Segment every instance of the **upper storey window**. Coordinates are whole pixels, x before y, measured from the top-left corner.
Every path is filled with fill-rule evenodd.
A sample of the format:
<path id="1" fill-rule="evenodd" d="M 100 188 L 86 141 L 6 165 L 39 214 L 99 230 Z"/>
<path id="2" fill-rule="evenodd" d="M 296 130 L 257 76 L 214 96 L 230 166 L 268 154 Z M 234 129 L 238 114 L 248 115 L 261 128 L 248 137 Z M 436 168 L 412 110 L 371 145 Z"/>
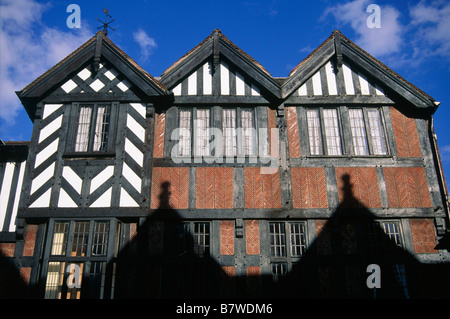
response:
<path id="1" fill-rule="evenodd" d="M 222 126 L 224 153 L 225 156 L 237 156 L 239 152 L 246 156 L 254 155 L 255 151 L 254 142 L 254 120 L 253 111 L 248 109 L 222 109 Z M 241 128 L 240 130 L 236 128 Z"/>
<path id="2" fill-rule="evenodd" d="M 222 154 L 227 157 L 244 156 L 252 156 L 256 154 L 256 136 L 254 111 L 250 109 L 240 108 L 223 108 L 220 113 L 216 113 L 215 118 L 211 118 L 213 113 L 211 109 L 195 108 L 190 109 L 180 109 L 179 114 L 179 132 L 178 155 L 181 156 L 210 156 L 217 155 L 212 153 L 217 151 L 217 135 L 220 131 L 221 139 Z M 216 126 L 221 122 L 220 127 L 213 127 L 214 122 Z"/>
<path id="3" fill-rule="evenodd" d="M 119 106 L 118 102 L 98 103 L 81 103 L 73 102 L 70 116 L 69 129 L 66 147 L 66 152 L 65 156 L 71 157 L 96 156 L 104 157 L 105 156 L 112 156 L 114 151 L 114 136 L 116 128 L 117 115 Z"/>
<path id="4" fill-rule="evenodd" d="M 110 106 L 108 105 L 90 104 L 92 105 L 80 105 L 78 112 L 78 121 L 76 134 L 74 152 L 103 152 L 107 150 L 109 136 L 110 118 Z"/>
<path id="5" fill-rule="evenodd" d="M 308 130 L 310 150 L 311 155 L 342 155 L 341 141 L 341 137 L 339 125 L 339 121 L 337 109 L 311 109 L 307 111 Z"/>
<path id="6" fill-rule="evenodd" d="M 380 113 L 378 109 L 349 109 L 349 116 L 351 131 L 352 133 L 353 149 L 355 155 L 387 155 L 387 150 L 383 125 L 381 119 Z"/>
<path id="7" fill-rule="evenodd" d="M 186 110 L 180 110 L 179 131 L 179 156 L 190 156 L 193 152 L 195 156 L 210 156 L 210 109 L 188 109 Z M 192 127 L 194 128 L 192 133 Z"/>
<path id="8" fill-rule="evenodd" d="M 341 112 L 340 108 L 312 108 L 306 110 L 309 150 L 311 155 L 318 155 L 339 156 L 347 153 L 358 156 L 381 155 L 387 155 L 388 153 L 385 130 L 380 109 L 376 108 L 349 108 L 347 112 Z M 352 149 L 345 148 L 343 141 L 347 142 Z M 341 128 L 349 126 L 348 133 L 342 134 L 346 131 Z"/>

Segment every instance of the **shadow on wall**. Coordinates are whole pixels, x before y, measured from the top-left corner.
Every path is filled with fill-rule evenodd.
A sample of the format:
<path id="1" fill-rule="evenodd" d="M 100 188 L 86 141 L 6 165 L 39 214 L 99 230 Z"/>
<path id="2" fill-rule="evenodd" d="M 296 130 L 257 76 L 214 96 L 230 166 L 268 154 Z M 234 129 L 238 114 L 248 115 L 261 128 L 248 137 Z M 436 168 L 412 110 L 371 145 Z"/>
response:
<path id="1" fill-rule="evenodd" d="M 374 215 L 354 196 L 350 176 L 343 175 L 344 196 L 339 206 L 328 220 L 316 220 L 316 237 L 299 259 L 273 257 L 265 275 L 235 276 L 233 267 L 223 267 L 211 257 L 210 223 L 184 220 L 176 210 L 170 207 L 170 183 L 163 183 L 159 206 L 137 228 L 136 233 L 119 252 L 115 262 L 116 270 L 114 287 L 107 281 L 108 290 L 114 288 L 114 298 L 122 299 L 131 298 L 173 298 L 192 299 L 203 298 L 346 298 L 350 299 L 365 298 L 450 298 L 450 285 L 449 264 L 423 264 L 403 248 L 400 225 L 394 220 L 376 220 Z M 43 291 L 43 283 L 36 287 L 26 285 L 11 257 L 0 255 L 0 298 L 42 298 L 42 294 L 36 294 L 36 290 Z M 368 289 L 366 282 L 368 277 L 367 266 L 373 264 L 379 265 L 381 289 Z M 89 296 L 89 286 L 100 286 L 87 277 L 82 279 L 81 297 Z M 114 266 L 111 262 L 107 267 L 110 273 Z M 291 250 L 287 246 L 283 254 L 289 254 Z"/>
<path id="2" fill-rule="evenodd" d="M 276 257 L 270 266 L 275 274 L 239 277 L 230 274 L 210 256 L 209 223 L 195 222 L 182 220 L 176 210 L 170 207 L 170 184 L 167 182 L 162 185 L 159 207 L 138 227 L 136 236 L 121 250 L 117 260 L 115 298 L 249 298 L 435 298 L 450 297 L 448 288 L 450 281 L 447 264 L 422 264 L 402 247 L 403 240 L 400 225 L 394 220 L 376 221 L 374 215 L 354 196 L 349 175 L 343 175 L 344 197 L 339 206 L 333 213 L 330 219 L 319 221 L 318 234 L 301 258 L 293 261 L 276 262 Z M 380 267 L 380 279 L 381 287 L 377 289 L 368 289 L 366 281 L 371 274 L 367 272 L 367 265 L 375 264 Z M 283 253 L 289 254 L 288 249 Z"/>
<path id="3" fill-rule="evenodd" d="M 19 271 L 17 266 L 15 265 L 12 257 L 5 256 L 5 255 L 0 249 L 0 299 L 13 299 L 30 298 L 34 298 L 38 295 L 36 295 L 35 287 L 28 285 L 22 277 Z"/>

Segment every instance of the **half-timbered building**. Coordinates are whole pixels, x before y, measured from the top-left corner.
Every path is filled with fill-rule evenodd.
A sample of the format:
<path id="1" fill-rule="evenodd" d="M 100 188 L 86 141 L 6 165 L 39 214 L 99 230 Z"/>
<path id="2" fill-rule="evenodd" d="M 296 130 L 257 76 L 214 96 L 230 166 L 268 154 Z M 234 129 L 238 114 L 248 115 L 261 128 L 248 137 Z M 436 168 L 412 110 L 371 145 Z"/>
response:
<path id="1" fill-rule="evenodd" d="M 0 167 L 0 237 L 2 296 L 31 296 L 39 298 L 123 298 L 262 297 L 419 298 L 448 296 L 450 255 L 441 241 L 449 231 L 448 198 L 433 126 L 433 115 L 440 104 L 336 31 L 285 77 L 273 77 L 263 66 L 228 39 L 220 30 L 216 30 L 156 78 L 150 75 L 100 31 L 96 35 L 17 94 L 34 125 L 30 143 L 3 143 Z"/>

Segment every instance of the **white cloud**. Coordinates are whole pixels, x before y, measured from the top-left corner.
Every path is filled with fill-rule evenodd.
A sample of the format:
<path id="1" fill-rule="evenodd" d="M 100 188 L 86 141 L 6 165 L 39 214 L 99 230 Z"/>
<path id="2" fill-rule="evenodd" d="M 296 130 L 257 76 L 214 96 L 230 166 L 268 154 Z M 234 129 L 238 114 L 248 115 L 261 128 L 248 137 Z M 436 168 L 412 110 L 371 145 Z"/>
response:
<path id="1" fill-rule="evenodd" d="M 139 29 L 135 32 L 133 32 L 133 37 L 134 41 L 138 43 L 142 57 L 141 57 L 144 62 L 146 61 L 153 52 L 154 49 L 158 47 L 154 39 L 147 34 L 143 29 Z"/>
<path id="2" fill-rule="evenodd" d="M 439 147 L 439 151 L 441 156 L 441 159 L 443 163 L 449 163 L 450 161 L 450 145 L 445 145 L 441 147 Z"/>
<path id="3" fill-rule="evenodd" d="M 450 58 L 450 4 L 446 1 L 435 1 L 428 3 L 422 1 L 410 8 L 411 26 L 412 27 L 416 28 L 415 46 L 417 57 L 427 57 L 435 55 Z"/>
<path id="4" fill-rule="evenodd" d="M 17 113 L 22 107 L 20 101 L 14 92 L 22 89 L 43 73 L 65 57 L 95 34 L 90 29 L 84 22 L 81 29 L 73 29 L 61 30 L 54 28 L 45 27 L 42 22 L 42 15 L 49 7 L 34 0 L 5 0 L 0 3 L 0 107 L 0 117 L 6 125 L 14 125 Z"/>
<path id="5" fill-rule="evenodd" d="M 366 12 L 367 8 L 373 1 L 369 0 L 354 0 L 343 4 L 339 4 L 333 7 L 326 9 L 321 19 L 325 19 L 331 14 L 340 25 L 350 24 L 357 36 L 355 42 L 369 53 L 377 57 L 390 55 L 399 52 L 404 43 L 402 36 L 404 32 L 404 28 L 399 21 L 400 15 L 400 11 L 393 7 L 388 5 L 380 6 L 381 20 L 381 28 L 369 28 L 367 24 L 367 19 L 372 13 Z"/>

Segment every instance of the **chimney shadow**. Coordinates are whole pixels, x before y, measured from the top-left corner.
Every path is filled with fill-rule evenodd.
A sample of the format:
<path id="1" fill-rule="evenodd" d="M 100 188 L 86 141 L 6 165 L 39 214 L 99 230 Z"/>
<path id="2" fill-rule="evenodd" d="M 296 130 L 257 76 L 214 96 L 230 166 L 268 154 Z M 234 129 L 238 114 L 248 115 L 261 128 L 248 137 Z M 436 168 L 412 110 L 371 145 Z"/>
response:
<path id="1" fill-rule="evenodd" d="M 114 289 L 114 298 L 121 299 L 210 299 L 253 298 L 264 299 L 321 298 L 344 299 L 366 299 L 441 298 L 450 296 L 446 284 L 437 280 L 447 274 L 448 264 L 422 264 L 405 248 L 401 219 L 387 218 L 378 218 L 360 201 L 355 197 L 350 175 L 343 175 L 343 199 L 328 219 L 315 220 L 316 235 L 303 254 L 289 263 L 271 262 L 269 266 L 272 272 L 239 277 L 219 264 L 211 255 L 212 222 L 198 220 L 186 220 L 171 205 L 170 182 L 162 183 L 159 199 L 159 207 L 140 220 L 135 231 L 129 232 L 114 261 L 116 266 Z M 367 279 L 371 274 L 366 267 L 374 264 L 380 267 L 380 288 L 368 288 Z M 434 273 L 433 281 L 427 281 L 423 275 Z M 423 293 L 424 287 L 433 292 L 432 296 Z M 287 219 L 288 224 L 297 220 Z"/>
<path id="2" fill-rule="evenodd" d="M 417 260 L 410 252 L 405 249 L 405 239 L 403 233 L 401 219 L 377 217 L 360 201 L 355 197 L 351 180 L 351 176 L 345 174 L 342 178 L 343 184 L 343 198 L 328 220 L 316 221 L 316 236 L 304 255 L 291 267 L 291 271 L 275 281 L 271 278 L 265 278 L 266 283 L 270 283 L 266 289 L 266 296 L 273 298 L 322 298 L 345 299 L 373 299 L 446 298 L 450 297 L 445 280 L 437 283 L 438 279 L 447 278 L 448 284 L 448 264 L 424 264 Z M 380 288 L 375 288 L 367 282 L 372 273 L 367 267 L 374 264 L 380 267 Z M 426 280 L 435 271 L 434 283 Z M 429 296 L 423 291 L 435 293 Z"/>
<path id="3" fill-rule="evenodd" d="M 6 256 L 0 249 L 0 299 L 30 299 L 37 298 L 37 293 L 36 289 L 33 285 L 29 285 L 24 279 L 18 268 L 14 263 L 14 258 Z"/>
<path id="4" fill-rule="evenodd" d="M 209 222 L 184 220 L 170 204 L 170 182 L 163 182 L 161 186 L 161 191 L 158 208 L 150 213 L 138 226 L 136 235 L 119 253 L 116 261 L 117 265 L 116 282 L 114 298 L 163 298 L 167 299 L 178 298 L 195 299 L 220 298 L 220 280 L 225 278 L 220 266 L 210 256 L 211 246 L 211 226 Z"/>

